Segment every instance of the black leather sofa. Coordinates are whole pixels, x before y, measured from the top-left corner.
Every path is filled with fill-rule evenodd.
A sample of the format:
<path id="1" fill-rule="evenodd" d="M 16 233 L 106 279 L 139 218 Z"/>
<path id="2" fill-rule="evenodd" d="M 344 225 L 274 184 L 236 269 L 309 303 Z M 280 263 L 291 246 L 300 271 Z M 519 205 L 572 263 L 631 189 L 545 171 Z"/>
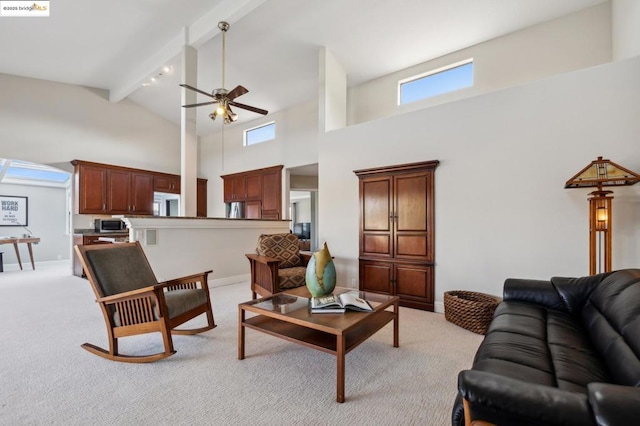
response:
<path id="1" fill-rule="evenodd" d="M 514 279 L 507 279 L 504 285 L 503 301 L 497 308 L 486 335 L 475 356 L 472 368 L 458 373 L 458 395 L 452 412 L 452 425 L 457 426 L 465 425 L 465 416 L 497 425 L 640 425 L 640 269 L 628 269 L 580 278 L 553 278 L 549 281 Z M 463 407 L 466 399 L 467 412 Z"/>

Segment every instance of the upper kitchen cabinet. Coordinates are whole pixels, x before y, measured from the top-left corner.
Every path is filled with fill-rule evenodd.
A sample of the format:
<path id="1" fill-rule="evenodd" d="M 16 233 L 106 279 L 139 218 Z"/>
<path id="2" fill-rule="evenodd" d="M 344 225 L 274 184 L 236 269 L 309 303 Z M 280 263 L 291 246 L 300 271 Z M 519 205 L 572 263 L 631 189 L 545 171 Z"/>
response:
<path id="1" fill-rule="evenodd" d="M 267 219 L 273 219 L 277 220 L 282 218 L 281 212 L 282 196 L 282 181 L 281 177 L 282 165 L 263 172 L 262 177 L 262 218 Z"/>
<path id="2" fill-rule="evenodd" d="M 243 174 L 239 176 L 234 176 L 224 180 L 224 202 L 229 202 L 246 201 L 246 178 Z"/>
<path id="3" fill-rule="evenodd" d="M 282 173 L 283 165 L 221 176 L 223 180 L 224 194 L 224 203 L 241 202 L 246 202 L 245 211 L 246 218 L 271 219 L 281 219 L 282 189 Z"/>
<path id="4" fill-rule="evenodd" d="M 158 192 L 180 194 L 181 190 L 181 183 L 179 175 L 173 175 L 161 173 L 154 174 L 153 187 L 153 191 Z"/>
<path id="5" fill-rule="evenodd" d="M 153 200 L 154 176 L 152 172 L 102 164 L 75 160 L 71 162 L 74 166 L 74 181 L 76 197 L 76 211 L 80 214 L 130 214 L 153 215 Z"/>
<path id="6" fill-rule="evenodd" d="M 76 160 L 71 162 L 74 166 L 74 183 L 76 191 L 76 212 L 83 214 L 104 214 L 107 210 L 107 168 L 101 165 L 83 163 Z"/>

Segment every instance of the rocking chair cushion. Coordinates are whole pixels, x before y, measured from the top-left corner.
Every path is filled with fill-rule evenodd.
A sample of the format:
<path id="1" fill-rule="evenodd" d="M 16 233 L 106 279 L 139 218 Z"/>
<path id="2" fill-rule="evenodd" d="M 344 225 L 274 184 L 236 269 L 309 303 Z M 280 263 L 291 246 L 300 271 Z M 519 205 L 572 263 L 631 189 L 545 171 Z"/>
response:
<path id="1" fill-rule="evenodd" d="M 194 308 L 207 303 L 207 296 L 204 290 L 200 289 L 182 289 L 178 290 L 175 290 L 165 293 L 165 299 L 167 306 L 169 318 L 174 318 Z M 154 310 L 157 316 L 157 311 Z"/>
<path id="2" fill-rule="evenodd" d="M 116 250 L 103 250 L 87 251 L 86 256 L 94 271 L 97 279 L 101 286 L 105 296 L 110 296 L 146 287 L 157 285 L 157 280 L 142 251 L 134 246 L 124 246 Z"/>
<path id="3" fill-rule="evenodd" d="M 176 317 L 194 308 L 202 305 L 207 302 L 207 296 L 204 290 L 200 289 L 180 289 L 167 292 L 164 295 L 169 317 L 171 319 Z M 118 327 L 121 326 L 120 315 L 116 309 L 113 313 L 114 325 Z M 158 320 L 160 317 L 157 306 L 154 301 L 153 306 L 154 320 Z"/>

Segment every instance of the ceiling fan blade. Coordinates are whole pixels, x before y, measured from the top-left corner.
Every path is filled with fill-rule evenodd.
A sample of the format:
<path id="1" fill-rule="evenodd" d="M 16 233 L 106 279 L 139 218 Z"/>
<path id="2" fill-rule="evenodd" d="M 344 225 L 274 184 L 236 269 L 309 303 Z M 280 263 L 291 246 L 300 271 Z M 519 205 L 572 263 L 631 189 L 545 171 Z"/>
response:
<path id="1" fill-rule="evenodd" d="M 179 84 L 180 86 L 197 92 L 205 95 L 209 97 L 214 98 L 214 97 L 212 94 L 208 93 L 196 88 L 186 84 Z"/>
<path id="2" fill-rule="evenodd" d="M 182 107 L 186 108 L 197 107 L 201 106 L 214 104 L 218 102 L 216 101 L 211 101 L 209 102 L 199 103 L 195 104 L 183 105 Z"/>
<path id="3" fill-rule="evenodd" d="M 258 108 L 243 104 L 232 101 L 229 101 L 228 104 L 231 105 L 250 111 L 260 114 L 265 115 L 267 115 L 269 111 Z"/>
<path id="4" fill-rule="evenodd" d="M 232 100 L 249 92 L 248 89 L 247 89 L 240 85 L 239 85 L 234 88 L 234 89 L 230 91 L 227 95 L 228 100 Z"/>

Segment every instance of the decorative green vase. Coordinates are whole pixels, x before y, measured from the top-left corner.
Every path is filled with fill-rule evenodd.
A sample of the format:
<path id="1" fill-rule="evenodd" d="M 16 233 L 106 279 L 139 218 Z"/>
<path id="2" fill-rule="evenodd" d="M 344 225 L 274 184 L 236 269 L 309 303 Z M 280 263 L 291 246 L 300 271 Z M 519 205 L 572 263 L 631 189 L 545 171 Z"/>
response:
<path id="1" fill-rule="evenodd" d="M 335 266 L 325 241 L 322 249 L 313 253 L 308 263 L 306 271 L 306 286 L 313 297 L 319 297 L 333 293 L 336 283 L 336 273 Z"/>

